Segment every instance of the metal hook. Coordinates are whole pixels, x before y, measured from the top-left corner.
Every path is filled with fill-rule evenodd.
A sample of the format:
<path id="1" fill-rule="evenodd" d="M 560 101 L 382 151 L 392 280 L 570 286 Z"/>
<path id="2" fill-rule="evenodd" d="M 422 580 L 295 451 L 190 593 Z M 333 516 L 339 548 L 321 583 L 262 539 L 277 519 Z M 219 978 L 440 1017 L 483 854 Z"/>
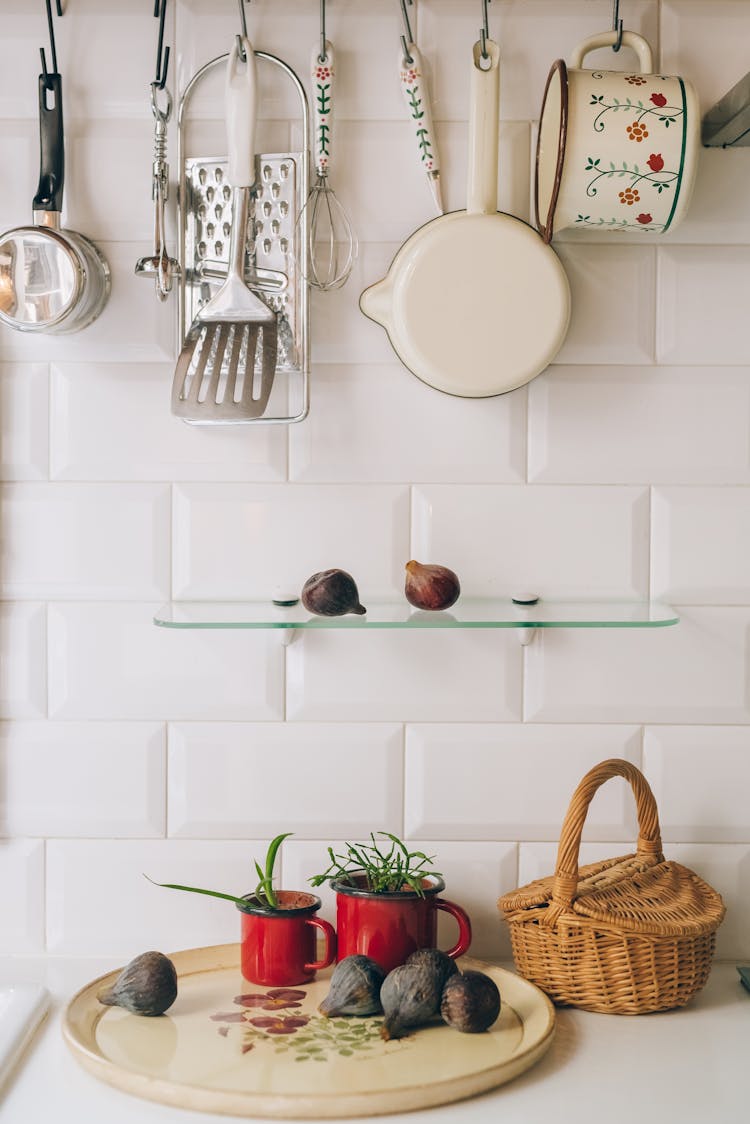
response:
<path id="1" fill-rule="evenodd" d="M 169 63 L 170 47 L 163 48 L 164 30 L 167 4 L 167 0 L 155 0 L 154 17 L 159 18 L 159 25 L 157 47 L 157 54 L 155 80 L 153 84 L 160 90 L 164 90 L 166 83 Z"/>
<path id="2" fill-rule="evenodd" d="M 50 43 L 52 67 L 52 74 L 58 73 L 57 66 L 56 47 L 51 5 L 51 0 L 45 0 Z M 40 50 L 42 69 L 46 86 L 49 87 L 50 73 L 47 68 L 46 58 L 43 46 Z M 63 15 L 62 4 L 62 0 L 56 0 L 56 15 L 61 18 Z"/>
<path id="3" fill-rule="evenodd" d="M 612 48 L 614 52 L 618 52 L 621 48 L 622 44 L 623 28 L 623 20 L 619 16 L 619 4 L 620 0 L 613 0 L 613 29 L 617 34 L 617 39 Z"/>
<path id="4" fill-rule="evenodd" d="M 241 25 L 241 35 L 236 36 L 237 49 L 240 57 L 243 62 L 247 62 L 247 58 L 244 50 L 243 41 L 248 38 L 247 31 L 247 27 L 244 3 L 250 0 L 238 0 Z"/>
<path id="5" fill-rule="evenodd" d="M 489 0 L 482 0 L 483 23 L 480 30 L 481 56 L 484 60 L 488 60 L 489 56 L 486 48 L 486 44 L 489 37 L 488 10 L 488 6 Z"/>
<path id="6" fill-rule="evenodd" d="M 320 0 L 320 49 L 318 59 L 321 64 L 325 63 L 327 58 L 326 43 L 325 3 L 325 0 Z"/>
<path id="7" fill-rule="evenodd" d="M 414 42 L 407 9 L 407 3 L 410 7 L 413 3 L 413 0 L 400 0 L 400 4 L 404 23 L 405 35 L 400 35 L 400 40 L 402 45 L 404 62 L 411 65 L 414 61 L 408 50 L 408 44 Z"/>

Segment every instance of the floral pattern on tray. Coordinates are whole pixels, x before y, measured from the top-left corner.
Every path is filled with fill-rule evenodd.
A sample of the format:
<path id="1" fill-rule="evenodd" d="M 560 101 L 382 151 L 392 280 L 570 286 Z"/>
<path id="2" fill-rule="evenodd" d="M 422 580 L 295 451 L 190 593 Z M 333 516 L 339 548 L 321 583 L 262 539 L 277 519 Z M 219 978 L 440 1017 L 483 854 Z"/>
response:
<path id="1" fill-rule="evenodd" d="M 217 1031 L 222 1037 L 236 1039 L 230 1032 L 234 1026 L 240 1033 L 240 1051 L 245 1055 L 257 1047 L 273 1048 L 275 1053 L 294 1053 L 296 1061 L 326 1061 L 333 1057 L 352 1058 L 375 1051 L 384 1054 L 408 1044 L 408 1038 L 395 1043 L 386 1043 L 380 1036 L 381 1018 L 345 1017 L 329 1018 L 316 1014 L 305 1013 L 301 1009 L 307 993 L 303 989 L 275 988 L 262 992 L 250 992 L 235 996 L 232 1002 L 240 1010 L 223 1010 L 209 1015 L 210 1020 L 220 1024 Z"/>

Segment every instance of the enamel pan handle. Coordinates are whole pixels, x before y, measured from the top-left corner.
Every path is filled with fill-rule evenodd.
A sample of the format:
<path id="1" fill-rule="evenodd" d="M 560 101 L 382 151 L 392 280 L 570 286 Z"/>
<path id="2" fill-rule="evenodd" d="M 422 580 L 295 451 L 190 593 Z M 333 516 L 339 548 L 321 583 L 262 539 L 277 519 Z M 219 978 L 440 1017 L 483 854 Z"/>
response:
<path id="1" fill-rule="evenodd" d="M 641 73 L 653 73 L 653 60 L 650 45 L 643 37 L 633 32 L 625 31 L 619 36 L 617 31 L 611 30 L 590 37 L 579 44 L 571 56 L 569 65 L 571 69 L 578 69 L 582 67 L 584 58 L 590 51 L 603 47 L 616 45 L 619 39 L 622 45 L 629 47 L 637 54 L 640 63 Z"/>
<path id="2" fill-rule="evenodd" d="M 225 99 L 228 159 L 227 176 L 232 187 L 253 187 L 256 178 L 255 163 L 256 149 L 255 145 L 257 94 L 257 79 L 256 60 L 252 45 L 248 39 L 237 37 L 228 58 L 226 72 Z M 240 42 L 245 54 L 245 62 L 241 57 L 239 47 Z"/>
<path id="3" fill-rule="evenodd" d="M 36 195 L 33 200 L 33 210 L 45 212 L 62 212 L 64 174 L 64 144 L 62 94 L 62 81 L 59 73 L 50 73 L 46 79 L 44 75 L 39 76 L 40 168 L 39 181 Z"/>
<path id="4" fill-rule="evenodd" d="M 482 59 L 482 48 L 479 40 L 474 44 L 470 91 L 469 161 L 467 195 L 467 209 L 469 213 L 494 214 L 497 210 L 499 113 L 499 47 L 494 41 L 486 39 L 485 47 L 489 59 Z"/>

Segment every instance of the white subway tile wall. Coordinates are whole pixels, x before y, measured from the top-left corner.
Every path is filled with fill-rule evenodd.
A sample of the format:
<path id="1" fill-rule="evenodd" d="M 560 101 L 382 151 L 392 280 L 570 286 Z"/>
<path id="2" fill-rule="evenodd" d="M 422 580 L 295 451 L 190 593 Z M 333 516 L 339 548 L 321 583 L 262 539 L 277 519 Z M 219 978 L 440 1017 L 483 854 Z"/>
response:
<path id="1" fill-rule="evenodd" d="M 398 362 L 383 331 L 358 312 L 359 293 L 385 273 L 403 238 L 435 215 L 398 84 L 399 7 L 360 0 L 329 6 L 328 34 L 337 49 L 338 102 L 331 177 L 361 239 L 350 283 L 311 299 L 311 416 L 293 427 L 191 428 L 169 415 L 169 394 L 177 340 L 175 296 L 163 305 L 133 267 L 153 239 L 150 192 L 152 121 L 149 99 L 157 27 L 148 4 L 77 0 L 57 26 L 67 129 L 66 223 L 98 241 L 114 272 L 111 301 L 95 325 L 69 336 L 23 334 L 0 328 L 0 883 L 15 908 L 0 912 L 0 951 L 117 955 L 235 940 L 240 928 L 232 905 L 156 888 L 143 876 L 244 893 L 272 835 L 294 831 L 281 850 L 280 879 L 296 889 L 327 865 L 327 848 L 386 829 L 434 854 L 449 896 L 470 911 L 476 956 L 509 957 L 509 938 L 494 905 L 500 893 L 553 870 L 560 826 L 574 786 L 591 764 L 618 755 L 643 768 L 657 795 L 667 853 L 716 884 L 729 906 L 718 955 L 750 957 L 750 694 L 750 344 L 746 324 L 750 277 L 750 149 L 702 151 L 695 194 L 686 221 L 659 244 L 631 236 L 571 232 L 559 248 L 574 296 L 571 329 L 555 364 L 526 387 L 492 400 L 452 399 L 425 386 Z M 404 563 L 411 557 L 456 568 L 466 598 L 534 587 L 543 597 L 661 599 L 677 607 L 679 626 L 653 630 L 547 630 L 523 650 L 512 631 L 312 632 L 284 649 L 272 632 L 165 630 L 151 622 L 162 600 L 262 598 L 333 565 L 353 572 L 364 604 L 402 596 Z M 498 206 L 530 220 L 536 124 L 547 70 L 604 22 L 591 0 L 495 0 L 489 18 L 503 51 Z M 629 0 L 626 24 L 648 37 L 664 70 L 692 80 L 704 111 L 747 71 L 750 6 L 740 0 Z M 36 69 L 45 20 L 28 0 L 4 0 L 0 79 L 1 229 L 29 222 L 37 178 Z M 465 203 L 469 53 L 479 28 L 477 0 L 415 0 L 410 12 L 431 82 L 447 207 Z M 170 85 L 177 100 L 197 67 L 227 48 L 238 28 L 235 0 L 178 0 L 169 7 Z M 318 6 L 310 0 L 247 7 L 251 41 L 306 74 L 318 31 Z M 593 800 L 584 835 L 582 861 L 629 852 L 637 834 L 632 797 L 624 782 L 612 781 Z M 300 145 L 299 113 L 290 89 L 263 72 L 261 144 Z M 220 74 L 193 101 L 189 151 L 217 156 L 224 146 Z M 593 66 L 636 69 L 632 52 L 590 55 Z M 106 910 L 94 888 L 115 884 L 119 891 Z M 169 143 L 173 185 L 177 173 L 174 119 Z M 332 894 L 322 888 L 323 916 L 334 919 Z M 174 185 L 169 206 L 170 249 L 174 248 Z M 439 943 L 453 942 L 451 920 L 444 919 Z M 486 347 L 503 351 L 488 323 Z"/>

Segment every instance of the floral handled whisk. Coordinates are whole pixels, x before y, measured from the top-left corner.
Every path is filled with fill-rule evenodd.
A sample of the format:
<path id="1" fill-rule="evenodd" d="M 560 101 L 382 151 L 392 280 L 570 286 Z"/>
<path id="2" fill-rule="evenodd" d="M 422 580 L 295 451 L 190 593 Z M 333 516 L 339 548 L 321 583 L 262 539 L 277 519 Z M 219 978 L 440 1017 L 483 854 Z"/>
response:
<path id="1" fill-rule="evenodd" d="M 306 280 L 315 287 L 322 290 L 336 289 L 342 286 L 350 276 L 357 254 L 358 246 L 357 238 L 348 215 L 329 184 L 332 124 L 333 114 L 334 52 L 330 41 L 323 39 L 313 52 L 311 73 L 313 92 L 313 145 L 315 180 L 303 209 L 307 214 L 307 243 L 303 257 L 303 272 Z"/>

